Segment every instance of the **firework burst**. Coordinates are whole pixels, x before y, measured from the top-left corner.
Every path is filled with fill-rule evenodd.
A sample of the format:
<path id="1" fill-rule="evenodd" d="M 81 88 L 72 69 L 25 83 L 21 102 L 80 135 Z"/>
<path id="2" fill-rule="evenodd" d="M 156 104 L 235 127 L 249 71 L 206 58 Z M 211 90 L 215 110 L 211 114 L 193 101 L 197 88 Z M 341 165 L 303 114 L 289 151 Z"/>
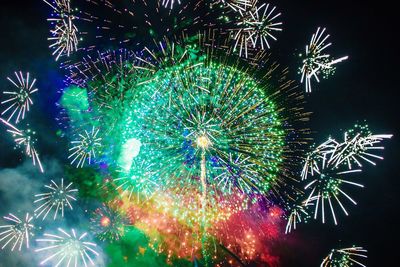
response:
<path id="1" fill-rule="evenodd" d="M 305 55 L 301 55 L 303 62 L 302 66 L 300 70 L 301 78 L 301 83 L 305 82 L 306 92 L 311 92 L 311 83 L 314 78 L 318 83 L 320 80 L 319 76 L 322 75 L 325 80 L 334 73 L 335 69 L 334 65 L 348 59 L 348 55 L 337 59 L 333 59 L 325 50 L 333 44 L 331 43 L 325 43 L 328 41 L 329 35 L 325 33 L 326 29 L 318 28 L 316 33 L 313 34 L 309 44 L 306 47 Z"/>
<path id="2" fill-rule="evenodd" d="M 33 235 L 34 226 L 32 221 L 34 216 L 30 216 L 28 212 L 23 220 L 14 215 L 10 213 L 8 216 L 4 216 L 5 220 L 11 224 L 5 225 L 0 225 L 0 243 L 4 243 L 1 248 L 3 249 L 10 245 L 11 247 L 11 251 L 13 251 L 17 248 L 20 252 L 24 243 L 28 249 L 29 247 L 30 237 L 34 236 Z"/>
<path id="3" fill-rule="evenodd" d="M 335 166 L 346 164 L 349 169 L 352 169 L 353 164 L 355 164 L 359 167 L 363 167 L 361 161 L 367 162 L 373 165 L 377 165 L 373 160 L 383 160 L 383 157 L 376 154 L 376 152 L 384 149 L 384 147 L 379 145 L 382 141 L 386 139 L 390 139 L 393 135 L 389 134 L 378 134 L 376 135 L 372 134 L 367 125 L 360 125 L 356 124 L 353 128 L 349 130 L 344 133 L 344 141 L 336 146 L 336 150 L 330 160 Z"/>
<path id="4" fill-rule="evenodd" d="M 71 154 L 67 158 L 72 159 L 71 164 L 73 165 L 76 161 L 76 168 L 83 167 L 86 160 L 88 161 L 88 164 L 91 164 L 93 159 L 96 157 L 96 154 L 102 146 L 101 142 L 102 138 L 97 136 L 99 132 L 99 129 L 97 129 L 93 126 L 91 131 L 84 131 L 84 134 L 79 134 L 80 140 L 71 141 L 72 146 L 69 150 Z"/>
<path id="5" fill-rule="evenodd" d="M 43 217 L 43 221 L 47 216 L 51 210 L 54 210 L 54 215 L 53 219 L 56 219 L 60 210 L 61 212 L 61 217 L 64 217 L 64 211 L 65 207 L 72 209 L 71 201 L 76 201 L 75 194 L 78 190 L 71 188 L 72 184 L 73 183 L 69 183 L 66 187 L 64 184 L 64 180 L 62 178 L 60 186 L 52 180 L 50 184 L 44 187 L 50 191 L 46 193 L 36 194 L 34 198 L 38 198 L 33 203 L 38 203 L 39 207 L 36 208 L 34 212 L 36 217 Z"/>
<path id="6" fill-rule="evenodd" d="M 246 11 L 239 11 L 240 17 L 232 34 L 232 37 L 235 41 L 234 50 L 239 50 L 239 56 L 243 55 L 247 58 L 250 47 L 255 48 L 253 49 L 259 48 L 262 50 L 271 48 L 270 47 L 269 39 L 276 41 L 277 39 L 273 33 L 282 31 L 281 24 L 283 23 L 275 21 L 281 16 L 281 13 L 276 13 L 276 8 L 264 3 L 259 6 L 254 5 Z"/>
<path id="7" fill-rule="evenodd" d="M 2 116 L 8 113 L 10 113 L 7 119 L 9 122 L 16 113 L 15 123 L 19 123 L 20 119 L 24 119 L 27 111 L 29 113 L 30 107 L 33 103 L 31 95 L 39 90 L 33 86 L 35 86 L 36 79 L 30 80 L 30 75 L 28 71 L 25 77 L 21 71 L 19 73 L 15 72 L 15 75 L 17 80 L 15 81 L 8 77 L 7 78 L 17 89 L 13 91 L 3 91 L 3 94 L 7 96 L 8 98 L 2 101 L 1 104 L 6 106 L 4 112 L 3 110 L 1 114 Z"/>
<path id="8" fill-rule="evenodd" d="M 54 42 L 48 47 L 54 50 L 52 54 L 56 56 L 56 62 L 62 55 L 66 55 L 69 57 L 71 53 L 78 50 L 78 29 L 74 23 L 74 20 L 77 18 L 71 13 L 70 0 L 56 0 L 52 3 L 45 0 L 42 0 L 47 4 L 53 9 L 53 17 L 48 19 L 49 23 L 50 21 L 54 27 L 54 28 L 50 30 L 51 37 L 48 38 L 48 40 Z"/>
<path id="9" fill-rule="evenodd" d="M 44 254 L 51 254 L 46 256 L 39 264 L 43 265 L 50 262 L 58 266 L 65 263 L 65 266 L 83 266 L 87 267 L 88 265 L 95 266 L 94 258 L 100 255 L 95 249 L 98 246 L 94 243 L 86 241 L 88 235 L 86 232 L 80 235 L 79 236 L 73 228 L 70 234 L 61 228 L 58 228 L 60 235 L 45 233 L 43 238 L 37 239 L 36 240 L 40 247 L 34 251 Z"/>
<path id="10" fill-rule="evenodd" d="M 343 196 L 353 203 L 355 205 L 357 204 L 347 193 L 343 191 L 343 185 L 349 185 L 363 188 L 364 186 L 362 184 L 356 183 L 346 179 L 342 179 L 343 175 L 362 171 L 358 169 L 357 170 L 339 171 L 333 169 L 326 165 L 326 161 L 324 160 L 321 166 L 314 176 L 312 181 L 304 187 L 306 190 L 310 190 L 311 192 L 307 198 L 306 205 L 311 202 L 315 205 L 314 218 L 315 220 L 318 216 L 319 210 L 321 210 L 321 214 L 322 222 L 325 223 L 325 212 L 328 204 L 330 209 L 335 225 L 337 225 L 337 220 L 334 207 L 332 201 L 335 201 L 341 208 L 346 215 L 348 215 L 348 213 L 344 206 L 342 201 L 340 200 L 340 196 Z"/>
<path id="11" fill-rule="evenodd" d="M 143 152 L 147 159 L 153 162 L 152 168 L 168 176 L 172 175 L 180 177 L 200 177 L 201 187 L 209 183 L 215 184 L 223 180 L 223 184 L 218 188 L 222 191 L 231 191 L 232 186 L 238 187 L 247 192 L 267 192 L 269 184 L 275 177 L 274 168 L 279 162 L 280 148 L 284 131 L 281 125 L 273 103 L 263 93 L 257 86 L 256 82 L 250 79 L 243 73 L 233 68 L 212 62 L 189 62 L 179 65 L 173 70 L 160 72 L 152 81 L 145 84 L 140 96 L 137 108 L 132 109 L 136 114 L 129 114 L 125 125 L 131 125 L 126 128 L 126 136 L 138 138 L 143 145 Z M 270 162 L 271 166 L 264 166 L 266 162 Z M 227 174 L 218 177 L 223 171 Z M 139 128 L 142 124 L 146 128 Z M 258 135 L 264 133 L 263 138 Z M 145 106 L 141 103 L 150 103 Z M 174 91 L 168 90 L 172 87 Z"/>
<path id="12" fill-rule="evenodd" d="M 0 117 L 0 121 L 4 123 L 8 128 L 7 131 L 12 134 L 15 144 L 16 142 L 16 147 L 24 147 L 25 149 L 25 153 L 28 157 L 32 158 L 32 161 L 34 166 L 38 165 L 39 168 L 41 172 L 44 172 L 44 170 L 40 160 L 39 155 L 36 150 L 35 145 L 37 140 L 36 139 L 36 132 L 29 128 L 25 130 L 21 130 L 17 128 L 8 122 L 1 118 Z"/>
<path id="13" fill-rule="evenodd" d="M 289 209 L 287 217 L 287 222 L 285 230 L 286 235 L 287 234 L 294 230 L 296 230 L 298 224 L 301 223 L 306 223 L 310 216 L 308 210 L 307 212 L 308 207 L 313 203 L 307 203 L 307 201 L 304 201 L 300 204 L 295 204 Z"/>
<path id="14" fill-rule="evenodd" d="M 360 259 L 367 258 L 367 254 L 366 256 L 367 251 L 361 247 L 352 247 L 350 248 L 336 249 L 332 249 L 331 253 L 323 259 L 323 260 L 320 266 L 323 267 L 342 267 L 359 266 L 366 267 L 366 265 L 360 262 Z"/>
<path id="15" fill-rule="evenodd" d="M 103 241 L 107 240 L 111 242 L 119 240 L 124 234 L 124 230 L 125 226 L 129 223 L 127 218 L 120 212 L 122 211 L 115 210 L 110 207 L 104 204 L 102 207 L 95 210 L 92 215 L 91 220 L 91 229 L 93 233 L 95 233 L 98 238 Z"/>

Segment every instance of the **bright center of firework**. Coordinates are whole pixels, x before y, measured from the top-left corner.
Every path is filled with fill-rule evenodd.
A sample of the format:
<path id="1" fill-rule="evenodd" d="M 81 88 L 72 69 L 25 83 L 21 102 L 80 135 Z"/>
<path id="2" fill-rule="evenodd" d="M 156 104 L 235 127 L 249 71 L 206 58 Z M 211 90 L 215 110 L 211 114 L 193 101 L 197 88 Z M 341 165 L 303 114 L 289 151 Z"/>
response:
<path id="1" fill-rule="evenodd" d="M 208 137 L 206 135 L 202 135 L 198 137 L 196 141 L 198 147 L 203 148 L 201 149 L 206 149 L 212 144 Z"/>
<path id="2" fill-rule="evenodd" d="M 105 216 L 103 217 L 102 217 L 100 221 L 100 225 L 103 227 L 107 227 L 109 226 L 111 222 L 109 218 Z"/>

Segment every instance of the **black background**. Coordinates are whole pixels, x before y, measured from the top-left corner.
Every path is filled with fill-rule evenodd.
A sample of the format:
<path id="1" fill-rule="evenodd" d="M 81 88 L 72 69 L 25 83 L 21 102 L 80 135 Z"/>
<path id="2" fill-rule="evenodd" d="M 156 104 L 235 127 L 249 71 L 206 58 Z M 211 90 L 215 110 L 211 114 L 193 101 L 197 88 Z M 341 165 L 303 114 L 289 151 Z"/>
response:
<path id="1" fill-rule="evenodd" d="M 283 13 L 284 31 L 279 37 L 278 42 L 273 44 L 272 52 L 282 59 L 283 64 L 288 65 L 295 79 L 298 63 L 292 59 L 300 52 L 318 26 L 327 27 L 333 40 L 332 54 L 338 56 L 349 55 L 349 60 L 339 66 L 335 76 L 315 87 L 314 92 L 307 96 L 307 108 L 313 112 L 310 123 L 316 143 L 322 140 L 330 134 L 339 137 L 340 130 L 351 127 L 355 122 L 366 120 L 375 133 L 393 133 L 394 137 L 386 145 L 384 153 L 385 160 L 378 162 L 377 167 L 367 166 L 362 176 L 365 189 L 352 192 L 354 198 L 358 200 L 359 206 L 350 208 L 350 217 L 341 216 L 338 227 L 317 222 L 302 226 L 294 235 L 297 244 L 281 248 L 283 266 L 319 266 L 321 260 L 332 248 L 359 245 L 368 249 L 367 266 L 399 266 L 393 263 L 397 257 L 399 248 L 397 239 L 399 204 L 399 147 L 398 114 L 399 106 L 398 93 L 399 65 L 397 36 L 399 32 L 396 21 L 398 17 L 392 4 L 388 1 L 377 2 L 338 0 L 334 1 L 302 0 L 288 1 L 274 1 Z M 39 107 L 34 116 L 30 116 L 48 136 L 42 144 L 42 157 L 56 157 L 61 154 L 57 149 L 55 132 L 57 128 L 54 118 L 56 93 L 62 75 L 53 61 L 48 46 L 48 24 L 46 20 L 49 10 L 40 0 L 18 1 L 1 0 L 0 31 L 0 90 L 6 88 L 6 77 L 11 75 L 14 70 L 30 71 L 34 75 L 39 78 L 40 100 L 36 103 Z M 2 126 L 0 142 L 0 168 L 13 167 L 19 164 L 19 153 L 12 149 L 12 142 Z"/>

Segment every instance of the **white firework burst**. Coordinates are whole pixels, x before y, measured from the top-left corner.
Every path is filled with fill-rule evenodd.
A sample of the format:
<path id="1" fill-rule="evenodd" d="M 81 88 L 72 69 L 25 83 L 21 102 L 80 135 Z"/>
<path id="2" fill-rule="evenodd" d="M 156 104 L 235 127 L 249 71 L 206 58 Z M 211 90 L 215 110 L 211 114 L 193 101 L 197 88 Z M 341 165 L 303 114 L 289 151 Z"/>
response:
<path id="1" fill-rule="evenodd" d="M 46 254 L 45 258 L 40 262 L 40 266 L 50 262 L 56 266 L 64 265 L 67 266 L 95 266 L 94 258 L 95 258 L 100 254 L 95 250 L 97 245 L 91 242 L 85 241 L 89 235 L 85 232 L 79 236 L 73 228 L 69 234 L 64 230 L 58 227 L 59 235 L 53 234 L 45 233 L 43 238 L 36 240 L 40 247 L 34 251 L 45 254 Z"/>
<path id="2" fill-rule="evenodd" d="M 369 131 L 367 126 L 356 125 L 356 129 L 352 129 L 344 133 L 344 142 L 340 144 L 337 148 L 331 159 L 332 164 L 338 166 L 342 164 L 347 164 L 348 169 L 352 169 L 354 162 L 358 167 L 362 167 L 361 161 L 365 161 L 373 165 L 377 165 L 373 160 L 376 159 L 383 160 L 383 157 L 376 154 L 376 151 L 380 151 L 384 149 L 384 147 L 379 145 L 382 141 L 386 139 L 390 139 L 393 135 L 389 134 L 380 134 L 374 135 Z"/>
<path id="3" fill-rule="evenodd" d="M 30 80 L 30 75 L 28 71 L 25 76 L 21 71 L 15 73 L 16 81 L 8 77 L 7 78 L 17 89 L 13 91 L 3 91 L 3 93 L 8 98 L 4 100 L 0 103 L 6 106 L 5 110 L 1 113 L 2 116 L 8 113 L 10 113 L 6 121 L 10 121 L 16 113 L 15 123 L 19 123 L 20 119 L 24 119 L 27 111 L 29 113 L 30 107 L 33 103 L 31 96 L 34 93 L 38 91 L 38 90 L 35 86 L 36 79 Z"/>
<path id="4" fill-rule="evenodd" d="M 50 30 L 51 37 L 47 39 L 53 42 L 49 47 L 54 49 L 52 55 L 56 55 L 56 61 L 63 55 L 71 56 L 69 55 L 78 49 L 78 41 L 79 43 L 78 34 L 79 32 L 77 26 L 73 23 L 76 18 L 72 13 L 69 0 L 55 0 L 53 4 L 45 0 L 43 1 L 50 6 L 54 12 L 54 17 L 47 19 L 54 25 L 54 29 Z"/>
<path id="5" fill-rule="evenodd" d="M 102 138 L 98 137 L 99 129 L 92 127 L 92 131 L 86 131 L 82 134 L 79 135 L 80 140 L 72 141 L 70 143 L 74 146 L 68 150 L 72 153 L 68 157 L 68 159 L 72 159 L 71 164 L 73 165 L 76 161 L 76 165 L 78 168 L 83 166 L 86 160 L 87 160 L 90 165 L 92 163 L 92 159 L 96 157 L 96 154 L 101 147 L 102 146 L 101 142 Z"/>
<path id="6" fill-rule="evenodd" d="M 312 87 L 311 86 L 312 80 L 315 79 L 318 83 L 320 80 L 319 76 L 323 74 L 323 78 L 327 78 L 334 73 L 335 69 L 334 65 L 348 59 L 348 55 L 337 59 L 332 58 L 325 50 L 333 44 L 327 42 L 330 35 L 325 33 L 326 29 L 318 28 L 316 33 L 313 34 L 311 39 L 309 45 L 307 45 L 305 51 L 305 55 L 300 55 L 303 60 L 302 66 L 300 70 L 301 78 L 301 83 L 305 82 L 306 92 L 311 92 Z"/>
<path id="7" fill-rule="evenodd" d="M 25 130 L 21 130 L 17 128 L 5 120 L 1 118 L 0 117 L 0 121 L 4 123 L 8 128 L 7 131 L 12 134 L 13 137 L 17 147 L 24 147 L 25 149 L 25 153 L 28 157 L 32 158 L 32 161 L 34 166 L 38 165 L 39 168 L 41 172 L 44 172 L 44 170 L 40 160 L 39 155 L 36 150 L 35 146 L 36 140 L 36 132 L 29 128 Z"/>
<path id="8" fill-rule="evenodd" d="M 329 209 L 331 212 L 335 225 L 337 225 L 337 220 L 334 207 L 335 202 L 339 205 L 345 214 L 348 215 L 348 213 L 339 197 L 343 196 L 348 200 L 355 205 L 357 204 L 349 195 L 349 194 L 343 191 L 343 186 L 346 185 L 354 186 L 363 188 L 363 184 L 356 183 L 346 179 L 342 178 L 345 175 L 352 173 L 361 172 L 361 170 L 359 169 L 340 171 L 336 168 L 332 167 L 324 157 L 319 168 L 314 170 L 313 180 L 305 186 L 305 190 L 311 191 L 306 201 L 306 205 L 312 202 L 315 206 L 314 217 L 315 220 L 319 215 L 319 210 L 321 210 L 320 215 L 323 223 L 325 223 L 326 214 L 325 210 L 327 209 L 326 205 L 329 205 Z"/>
<path id="9" fill-rule="evenodd" d="M 65 186 L 62 178 L 60 186 L 52 180 L 50 184 L 45 186 L 49 192 L 34 195 L 37 199 L 33 202 L 41 205 L 35 209 L 35 216 L 39 218 L 39 217 L 43 216 L 43 221 L 47 216 L 51 210 L 54 210 L 54 214 L 53 219 L 56 219 L 60 210 L 61 212 L 61 217 L 64 217 L 64 211 L 65 207 L 66 207 L 72 210 L 73 208 L 70 201 L 76 201 L 75 195 L 78 190 L 71 188 L 72 182 Z"/>
<path id="10" fill-rule="evenodd" d="M 329 255 L 324 258 L 320 266 L 323 267 L 335 267 L 339 266 L 341 267 L 360 266 L 365 267 L 367 266 L 359 261 L 364 258 L 364 259 L 367 258 L 367 254 L 366 256 L 367 251 L 361 247 L 349 247 L 351 248 L 333 249 L 332 249 Z"/>
<path id="11" fill-rule="evenodd" d="M 237 29 L 233 36 L 235 41 L 234 50 L 239 49 L 239 54 L 241 57 L 243 53 L 247 59 L 249 46 L 256 48 L 258 47 L 264 50 L 270 47 L 269 39 L 276 41 L 277 39 L 273 33 L 282 31 L 281 25 L 284 23 L 276 21 L 281 15 L 281 13 L 276 13 L 276 7 L 273 7 L 269 4 L 264 3 L 258 7 L 256 6 L 245 12 L 238 12 L 241 14 L 241 18 L 237 24 Z"/>
<path id="12" fill-rule="evenodd" d="M 11 247 L 11 251 L 13 251 L 17 248 L 20 252 L 24 243 L 25 243 L 26 248 L 29 248 L 30 237 L 33 236 L 34 226 L 32 221 L 34 216 L 30 216 L 28 212 L 23 220 L 14 215 L 10 213 L 8 216 L 4 216 L 4 219 L 10 224 L 4 225 L 0 225 L 0 243 L 4 243 L 1 248 L 3 249 L 10 245 Z"/>

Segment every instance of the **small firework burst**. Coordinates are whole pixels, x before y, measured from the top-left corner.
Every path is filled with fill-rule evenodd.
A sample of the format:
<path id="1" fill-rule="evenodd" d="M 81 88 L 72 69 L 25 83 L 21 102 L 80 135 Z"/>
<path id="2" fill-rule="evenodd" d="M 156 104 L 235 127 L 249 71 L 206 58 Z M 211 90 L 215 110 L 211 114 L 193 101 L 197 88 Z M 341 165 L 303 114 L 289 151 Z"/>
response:
<path id="1" fill-rule="evenodd" d="M 16 81 L 8 77 L 7 78 L 17 89 L 13 91 L 3 91 L 3 94 L 9 97 L 1 102 L 2 105 L 6 105 L 6 109 L 1 113 L 2 116 L 8 113 L 10 113 L 6 121 L 10 121 L 15 114 L 16 116 L 15 123 L 18 123 L 20 120 L 25 118 L 25 113 L 30 111 L 30 107 L 33 103 L 31 95 L 39 90 L 35 86 L 36 79 L 30 80 L 30 75 L 28 71 L 25 76 L 20 70 L 19 73 L 15 72 L 15 75 L 17 79 Z"/>
<path id="2" fill-rule="evenodd" d="M 349 247 L 351 248 L 336 249 L 332 249 L 330 254 L 324 258 L 320 266 L 323 267 L 341 267 L 360 266 L 365 267 L 367 266 L 359 261 L 368 257 L 366 256 L 367 251 L 361 247 Z"/>
<path id="3" fill-rule="evenodd" d="M 23 220 L 14 215 L 10 213 L 8 216 L 4 216 L 4 219 L 10 223 L 6 225 L 0 225 L 0 242 L 4 244 L 0 247 L 3 249 L 10 245 L 11 247 L 11 251 L 13 251 L 17 248 L 20 252 L 24 243 L 28 249 L 29 247 L 30 237 L 33 237 L 34 226 L 32 221 L 33 217 L 28 212 Z"/>
<path id="4" fill-rule="evenodd" d="M 33 164 L 35 167 L 37 164 L 41 172 L 44 172 L 44 170 L 40 160 L 39 155 L 36 150 L 35 145 L 37 140 L 36 137 L 36 132 L 31 129 L 28 126 L 26 130 L 21 130 L 17 128 L 5 120 L 1 118 L 0 117 L 0 121 L 4 123 L 8 128 L 7 131 L 12 134 L 13 138 L 17 148 L 24 147 L 25 149 L 25 153 L 28 157 L 32 158 Z"/>
<path id="5" fill-rule="evenodd" d="M 64 211 L 65 207 L 66 207 L 72 210 L 73 209 L 70 201 L 76 201 L 75 194 L 78 190 L 71 188 L 72 184 L 73 183 L 69 183 L 66 187 L 64 184 L 64 180 L 62 178 L 60 186 L 52 180 L 50 184 L 45 186 L 49 192 L 34 195 L 36 199 L 33 203 L 38 203 L 39 207 L 36 208 L 34 212 L 36 217 L 43 217 L 43 221 L 47 216 L 51 210 L 54 210 L 54 215 L 53 219 L 55 220 L 60 210 L 61 212 L 61 217 L 64 217 Z"/>
<path id="6" fill-rule="evenodd" d="M 333 44 L 331 43 L 326 43 L 330 35 L 325 33 L 326 29 L 318 28 L 316 33 L 313 34 L 311 39 L 309 45 L 306 46 L 306 51 L 304 55 L 299 55 L 302 59 L 302 66 L 300 69 L 301 79 L 301 83 L 305 82 L 306 92 L 311 92 L 311 84 L 313 77 L 318 83 L 320 80 L 320 74 L 325 80 L 334 73 L 335 69 L 334 65 L 348 59 L 348 55 L 337 59 L 332 58 L 325 50 Z"/>
<path id="7" fill-rule="evenodd" d="M 393 137 L 389 134 L 372 135 L 367 125 L 360 125 L 356 124 L 353 128 L 344 133 L 344 142 L 339 142 L 331 137 L 309 153 L 305 161 L 301 174 L 302 180 L 307 180 L 310 176 L 312 180 L 305 187 L 306 190 L 312 190 L 305 202 L 315 204 L 314 218 L 316 219 L 321 208 L 322 223 L 325 223 L 325 205 L 329 204 L 330 209 L 335 224 L 338 224 L 334 210 L 334 201 L 338 204 L 347 216 L 348 213 L 338 196 L 343 196 L 355 205 L 357 204 L 348 194 L 344 192 L 342 187 L 346 185 L 349 186 L 363 187 L 363 185 L 342 177 L 348 174 L 361 172 L 361 159 L 362 159 L 374 165 L 376 164 L 370 159 L 382 159 L 384 158 L 369 151 L 382 150 L 383 146 L 374 146 L 384 140 Z M 357 164 L 359 169 L 353 169 L 353 163 Z"/>
<path id="8" fill-rule="evenodd" d="M 273 7 L 269 4 L 265 4 L 251 8 L 245 12 L 240 12 L 240 17 L 239 22 L 235 25 L 238 27 L 234 31 L 233 38 L 235 41 L 234 50 L 239 49 L 239 56 L 244 55 L 247 59 L 249 46 L 255 49 L 259 48 L 263 50 L 271 48 L 270 47 L 269 39 L 276 41 L 277 39 L 273 33 L 276 32 L 282 31 L 281 24 L 283 23 L 275 21 L 281 16 L 281 13 L 276 13 L 276 7 Z"/>
<path id="9" fill-rule="evenodd" d="M 72 153 L 68 157 L 68 159 L 72 159 L 71 164 L 76 163 L 76 168 L 83 167 L 86 159 L 90 165 L 96 156 L 96 154 L 101 147 L 101 143 L 102 138 L 97 136 L 99 132 L 99 129 L 97 129 L 93 126 L 91 131 L 84 131 L 84 134 L 79 134 L 80 139 L 75 141 L 71 141 L 71 143 L 74 146 L 68 150 Z"/>
<path id="10" fill-rule="evenodd" d="M 47 39 L 53 42 L 49 47 L 54 49 L 52 55 L 56 55 L 56 62 L 62 55 L 66 55 L 69 57 L 71 53 L 78 50 L 78 41 L 79 43 L 78 34 L 78 29 L 74 22 L 76 18 L 72 13 L 69 0 L 55 0 L 52 5 L 49 1 L 44 0 L 44 2 L 50 6 L 54 12 L 53 17 L 48 19 L 54 26 L 54 28 L 50 30 L 51 37 Z"/>
<path id="11" fill-rule="evenodd" d="M 353 128 L 349 130 L 344 133 L 344 141 L 339 145 L 338 145 L 334 154 L 331 159 L 332 163 L 336 166 L 343 164 L 347 164 L 348 168 L 351 169 L 354 162 L 358 167 L 362 167 L 361 161 L 365 161 L 373 165 L 377 165 L 376 164 L 373 159 L 383 160 L 383 157 L 376 154 L 375 152 L 385 148 L 382 146 L 376 146 L 386 139 L 390 139 L 393 135 L 389 134 L 381 134 L 373 135 L 369 129 L 367 125 L 360 125 L 356 124 Z"/>
<path id="12" fill-rule="evenodd" d="M 325 223 L 325 215 L 326 205 L 329 205 L 335 225 L 337 225 L 337 221 L 332 200 L 336 201 L 346 215 L 348 215 L 348 213 L 339 197 L 344 196 L 355 205 L 357 204 L 347 193 L 343 191 L 343 185 L 350 185 L 363 188 L 363 184 L 356 183 L 346 179 L 342 179 L 343 176 L 351 173 L 360 172 L 362 171 L 359 169 L 343 171 L 339 171 L 327 164 L 327 160 L 322 160 L 321 166 L 315 171 L 315 175 L 311 177 L 313 180 L 305 186 L 305 189 L 311 191 L 307 199 L 306 204 L 307 206 L 311 201 L 315 206 L 314 219 L 318 218 L 319 209 L 321 209 L 321 214 L 322 222 Z"/>
<path id="13" fill-rule="evenodd" d="M 111 242 L 119 240 L 124 233 L 124 229 L 128 222 L 127 218 L 119 211 L 113 209 L 107 205 L 103 205 L 102 207 L 95 210 L 91 218 L 91 229 L 93 233 L 95 233 L 98 238 L 103 241 L 109 241 Z"/>
<path id="14" fill-rule="evenodd" d="M 95 266 L 94 258 L 100 254 L 95 249 L 97 245 L 91 242 L 85 241 L 89 235 L 85 232 L 79 236 L 73 228 L 70 234 L 61 228 L 58 228 L 60 235 L 45 233 L 43 238 L 37 239 L 36 240 L 40 247 L 34 251 L 37 252 L 47 254 L 44 259 L 40 263 L 41 266 L 47 263 L 52 263 L 58 266 L 65 263 L 65 266 L 83 266 L 87 267 L 88 265 Z"/>

